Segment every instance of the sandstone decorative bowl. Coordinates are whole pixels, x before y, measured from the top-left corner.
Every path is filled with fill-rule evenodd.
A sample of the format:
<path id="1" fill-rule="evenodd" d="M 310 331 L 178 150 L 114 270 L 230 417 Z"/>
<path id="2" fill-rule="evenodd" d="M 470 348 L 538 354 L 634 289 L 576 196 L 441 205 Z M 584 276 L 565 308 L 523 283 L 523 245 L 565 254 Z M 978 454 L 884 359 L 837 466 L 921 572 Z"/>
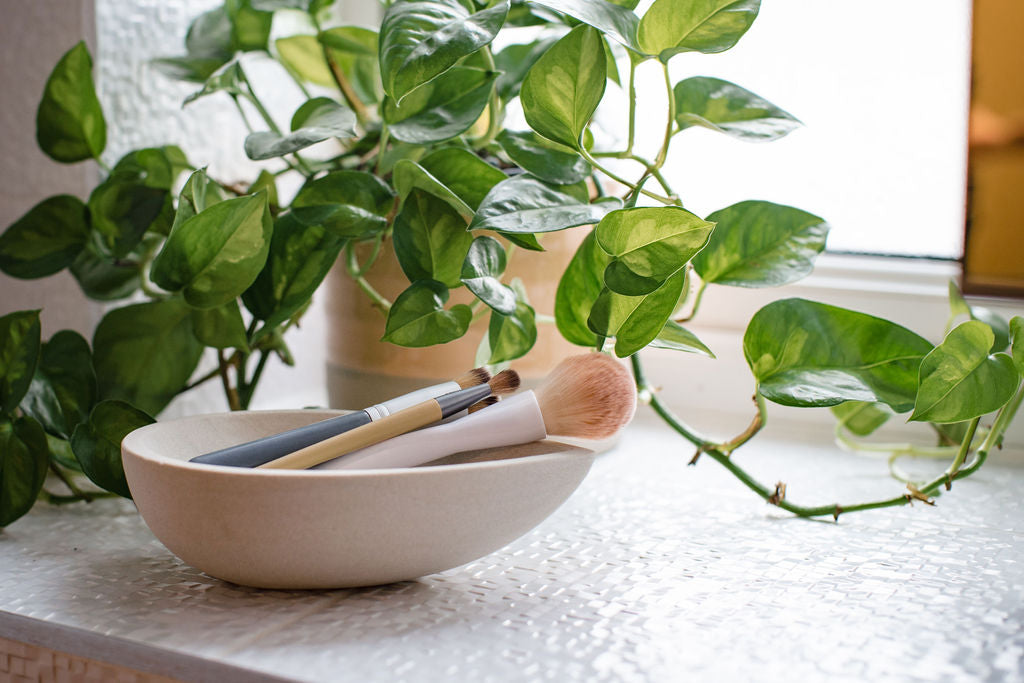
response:
<path id="1" fill-rule="evenodd" d="M 416 468 L 360 470 L 272 470 L 203 465 L 187 462 L 193 456 L 339 415 L 341 411 L 293 410 L 240 412 L 195 416 L 155 423 L 132 432 L 122 442 L 123 467 L 136 505 L 153 534 L 180 559 L 214 577 L 246 586 L 282 589 L 338 588 L 381 584 L 414 578 L 456 567 L 499 549 L 539 524 L 566 500 L 584 478 L 593 461 L 593 451 L 551 439 L 521 446 L 462 454 Z"/>

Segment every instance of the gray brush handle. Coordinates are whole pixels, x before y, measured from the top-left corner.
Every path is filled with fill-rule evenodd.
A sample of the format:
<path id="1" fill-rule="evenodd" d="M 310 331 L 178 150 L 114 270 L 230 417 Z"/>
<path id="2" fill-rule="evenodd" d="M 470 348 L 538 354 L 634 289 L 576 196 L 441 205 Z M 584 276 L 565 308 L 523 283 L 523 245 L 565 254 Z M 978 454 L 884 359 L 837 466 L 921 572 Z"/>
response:
<path id="1" fill-rule="evenodd" d="M 239 467 L 256 467 L 298 450 L 372 422 L 366 411 L 359 411 L 316 422 L 312 424 L 191 458 L 189 462 Z"/>

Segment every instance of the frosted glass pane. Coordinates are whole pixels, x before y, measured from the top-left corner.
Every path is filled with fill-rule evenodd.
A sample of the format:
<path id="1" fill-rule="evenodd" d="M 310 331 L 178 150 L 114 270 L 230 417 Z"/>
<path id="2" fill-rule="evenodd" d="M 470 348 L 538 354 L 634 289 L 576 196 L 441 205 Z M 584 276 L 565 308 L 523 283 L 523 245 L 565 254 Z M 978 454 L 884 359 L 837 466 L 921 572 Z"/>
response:
<path id="1" fill-rule="evenodd" d="M 791 204 L 825 217 L 834 226 L 828 248 L 839 251 L 955 257 L 961 256 L 966 182 L 966 136 L 969 84 L 970 0 L 949 0 L 945 2 L 870 0 L 854 3 L 825 0 L 766 0 L 752 28 L 733 50 L 716 55 L 682 54 L 671 61 L 673 82 L 695 75 L 719 77 L 740 84 L 799 117 L 806 125 L 782 140 L 768 144 L 743 143 L 710 131 L 690 129 L 676 137 L 666 174 L 689 208 L 702 215 L 740 200 L 756 198 Z M 663 130 L 663 100 L 652 100 L 638 115 L 638 128 L 647 149 L 658 146 Z M 643 70 L 643 82 L 652 90 L 662 90 L 660 70 L 652 63 Z M 625 124 L 616 125 L 604 117 L 602 126 L 624 137 Z"/>

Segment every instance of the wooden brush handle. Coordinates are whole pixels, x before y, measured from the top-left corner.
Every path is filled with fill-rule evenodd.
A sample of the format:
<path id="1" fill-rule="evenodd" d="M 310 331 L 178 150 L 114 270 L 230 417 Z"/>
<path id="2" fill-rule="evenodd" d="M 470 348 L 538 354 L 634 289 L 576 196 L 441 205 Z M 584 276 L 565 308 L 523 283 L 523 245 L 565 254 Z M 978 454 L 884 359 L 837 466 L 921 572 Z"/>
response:
<path id="1" fill-rule="evenodd" d="M 317 443 L 261 465 L 260 468 L 281 469 L 306 469 L 340 456 L 378 443 L 385 440 L 414 430 L 442 419 L 442 411 L 436 400 L 429 400 L 393 414 L 387 417 Z"/>

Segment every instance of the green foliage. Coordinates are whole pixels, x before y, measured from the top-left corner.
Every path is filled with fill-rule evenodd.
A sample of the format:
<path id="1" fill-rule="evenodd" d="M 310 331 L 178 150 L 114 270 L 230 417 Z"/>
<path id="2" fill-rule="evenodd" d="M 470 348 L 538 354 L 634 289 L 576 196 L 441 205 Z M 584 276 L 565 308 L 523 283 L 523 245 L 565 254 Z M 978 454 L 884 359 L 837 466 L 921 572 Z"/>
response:
<path id="1" fill-rule="evenodd" d="M 657 0 L 639 17 L 636 0 L 393 0 L 378 29 L 332 25 L 328 0 L 227 0 L 196 17 L 184 38 L 184 53 L 154 62 L 159 72 L 197 85 L 185 104 L 206 96 L 232 99 L 248 117 L 244 152 L 262 167 L 254 179 L 225 179 L 196 167 L 173 145 L 132 150 L 109 169 L 99 159 L 106 146 L 106 122 L 93 85 L 91 56 L 81 42 L 66 53 L 53 70 L 39 105 L 36 134 L 41 149 L 60 163 L 96 159 L 103 171 L 86 201 L 65 194 L 44 199 L 0 234 L 0 271 L 19 278 L 40 278 L 68 270 L 89 298 L 116 303 L 108 308 L 90 343 L 72 331 L 57 331 L 42 345 L 38 310 L 0 316 L 0 525 L 16 520 L 39 498 L 85 500 L 73 481 L 81 472 L 110 493 L 129 496 L 118 449 L 124 434 L 153 420 L 176 396 L 210 380 L 222 381 L 230 409 L 247 409 L 269 358 L 293 363 L 285 338 L 337 260 L 381 312 L 382 341 L 409 348 L 443 344 L 467 335 L 472 321 L 490 316 L 479 346 L 480 363 L 503 364 L 528 354 L 552 312 L 534 308 L 523 283 L 506 268 L 513 250 L 543 251 L 547 232 L 575 230 L 587 233 L 558 279 L 553 315 L 560 334 L 574 344 L 632 356 L 639 387 L 665 420 L 706 454 L 739 471 L 728 455 L 754 434 L 765 419 L 764 399 L 792 406 L 832 406 L 845 437 L 872 435 L 896 410 L 931 423 L 943 442 L 975 454 L 975 465 L 951 464 L 950 480 L 981 463 L 983 449 L 998 442 L 1021 402 L 1020 377 L 1024 370 L 1024 323 L 970 304 L 951 286 L 951 319 L 968 318 L 937 347 L 893 322 L 796 298 L 775 302 L 758 311 L 747 328 L 743 348 L 757 384 L 757 417 L 749 430 L 721 446 L 696 436 L 663 408 L 642 374 L 637 353 L 649 347 L 715 358 L 686 322 L 698 314 L 704 291 L 715 286 L 767 287 L 789 284 L 809 274 L 830 230 L 822 217 L 767 201 L 742 201 L 701 218 L 684 209 L 665 165 L 677 133 L 699 125 L 743 141 L 775 141 L 801 125 L 793 115 L 737 84 L 704 75 L 671 84 L 666 63 L 683 52 L 718 53 L 735 45 L 758 15 L 759 0 Z M 277 61 L 303 94 L 289 122 L 276 121 L 245 72 L 253 59 Z M 623 149 L 613 149 L 590 128 L 609 79 L 624 86 L 629 118 Z M 374 263 L 391 249 L 410 284 L 392 303 L 376 290 Z M 665 110 L 651 110 L 649 93 L 636 91 L 635 69 L 646 60 L 663 69 Z M 529 43 L 506 42 L 498 53 L 490 47 L 503 28 L 539 28 Z M 668 125 L 659 149 L 641 150 L 635 127 Z M 47 468 L 62 476 L 72 495 L 59 497 L 42 489 Z M 796 508 L 740 477 L 772 503 L 804 513 L 833 514 L 836 508 Z M 529 131 L 507 128 L 507 113 L 521 105 Z M 449 304 L 450 290 L 462 287 L 469 303 Z M 978 428 L 977 417 L 995 411 L 993 426 Z M 194 377 L 204 352 L 211 370 Z M 305 34 L 288 35 L 287 26 L 305 24 Z"/>
<path id="2" fill-rule="evenodd" d="M 106 125 L 102 110 L 96 94 L 92 74 L 92 60 L 84 42 L 79 42 L 64 55 L 55 67 L 48 80 L 36 115 L 36 138 L 40 149 L 54 160 L 64 163 L 71 163 L 91 158 L 98 159 L 106 145 Z"/>

